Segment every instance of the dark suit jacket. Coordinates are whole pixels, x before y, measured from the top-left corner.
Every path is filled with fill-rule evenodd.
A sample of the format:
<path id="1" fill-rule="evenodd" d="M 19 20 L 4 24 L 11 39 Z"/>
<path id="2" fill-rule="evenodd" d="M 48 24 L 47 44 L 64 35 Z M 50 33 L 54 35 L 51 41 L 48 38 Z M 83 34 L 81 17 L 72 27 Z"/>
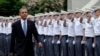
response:
<path id="1" fill-rule="evenodd" d="M 32 34 L 33 34 L 35 38 L 39 43 L 38 37 L 38 33 L 36 28 L 34 22 L 33 22 L 29 20 L 27 20 L 27 33 L 26 37 L 25 37 L 21 24 L 21 20 L 18 21 L 14 23 L 13 23 L 12 27 L 12 31 L 11 40 L 10 51 L 11 53 L 15 53 L 19 56 L 30 56 L 34 55 L 33 49 L 32 38 Z M 15 47 L 16 47 L 16 48 L 15 49 Z"/>

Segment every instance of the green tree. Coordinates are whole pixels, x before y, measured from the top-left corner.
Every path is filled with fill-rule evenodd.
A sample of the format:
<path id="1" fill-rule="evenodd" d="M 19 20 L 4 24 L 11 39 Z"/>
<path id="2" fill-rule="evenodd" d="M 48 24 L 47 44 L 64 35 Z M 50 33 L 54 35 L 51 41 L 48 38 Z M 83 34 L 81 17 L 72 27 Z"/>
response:
<path id="1" fill-rule="evenodd" d="M 67 10 L 67 0 L 64 0 L 63 4 L 63 8 L 66 12 Z"/>
<path id="2" fill-rule="evenodd" d="M 0 15 L 5 16 L 15 15 L 18 14 L 19 9 L 23 6 L 24 2 L 23 4 L 20 0 L 0 0 Z"/>

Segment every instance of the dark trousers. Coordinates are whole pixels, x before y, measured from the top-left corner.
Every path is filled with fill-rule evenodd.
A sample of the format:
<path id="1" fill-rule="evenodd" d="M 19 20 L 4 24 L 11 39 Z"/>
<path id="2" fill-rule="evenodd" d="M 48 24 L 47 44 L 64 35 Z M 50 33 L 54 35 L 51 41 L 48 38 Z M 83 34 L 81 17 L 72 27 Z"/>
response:
<path id="1" fill-rule="evenodd" d="M 53 36 L 47 36 L 46 39 L 46 56 L 54 56 L 53 43 L 52 42 Z"/>
<path id="2" fill-rule="evenodd" d="M 0 56 L 4 56 L 4 50 L 3 39 L 3 35 L 4 34 L 0 33 Z"/>
<path id="3" fill-rule="evenodd" d="M 72 37 L 68 36 L 68 41 L 69 39 L 68 46 L 68 56 L 75 56 L 74 50 L 74 46 L 73 43 L 74 37 Z"/>
<path id="4" fill-rule="evenodd" d="M 93 38 L 91 37 L 86 37 L 86 44 L 85 42 L 86 48 L 87 56 L 93 56 L 93 47 L 92 46 L 93 42 Z"/>
<path id="5" fill-rule="evenodd" d="M 83 56 L 82 53 L 83 55 L 82 51 L 83 53 L 81 41 L 82 41 L 82 36 L 76 36 L 76 40 L 75 47 L 75 55 L 78 56 Z"/>
<path id="6" fill-rule="evenodd" d="M 57 44 L 57 42 L 59 39 L 59 35 L 55 36 L 54 37 L 54 41 L 53 48 L 54 46 L 53 50 L 54 48 L 54 56 L 60 56 L 61 55 L 60 48 L 60 44 Z"/>
<path id="7" fill-rule="evenodd" d="M 7 34 L 9 35 L 6 35 L 6 55 L 10 56 L 9 55 L 10 51 L 10 44 L 11 38 L 11 34 Z"/>
<path id="8" fill-rule="evenodd" d="M 100 36 L 96 36 L 96 43 L 95 52 L 96 52 L 95 56 L 100 56 Z"/>
<path id="9" fill-rule="evenodd" d="M 65 35 L 63 37 L 62 35 L 61 44 L 61 54 L 62 52 L 61 56 L 68 56 L 68 45 L 66 43 L 66 39 L 67 41 L 68 37 L 69 36 Z"/>
<path id="10" fill-rule="evenodd" d="M 45 54 L 44 43 L 42 47 L 38 47 L 37 45 L 37 56 L 45 56 Z M 40 40 L 43 44 L 44 42 L 44 37 L 46 36 L 42 35 L 39 35 L 38 40 L 39 38 L 39 42 Z"/>

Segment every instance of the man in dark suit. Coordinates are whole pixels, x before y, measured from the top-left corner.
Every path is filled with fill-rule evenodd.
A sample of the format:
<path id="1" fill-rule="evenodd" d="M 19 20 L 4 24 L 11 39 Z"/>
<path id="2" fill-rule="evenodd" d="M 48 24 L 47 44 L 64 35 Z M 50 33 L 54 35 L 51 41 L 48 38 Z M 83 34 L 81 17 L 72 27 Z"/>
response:
<path id="1" fill-rule="evenodd" d="M 15 22 L 15 23 L 12 24 L 12 32 L 11 39 L 10 52 L 10 56 L 14 56 L 15 53 L 17 56 L 34 56 L 33 47 L 32 40 L 32 36 L 33 34 L 36 40 L 37 40 L 39 48 L 40 47 L 42 47 L 42 43 L 40 41 L 39 43 L 38 37 L 38 33 L 35 26 L 34 22 L 31 21 L 27 19 L 28 14 L 28 10 L 26 8 L 22 8 L 19 10 L 19 14 L 21 18 L 20 20 Z"/>

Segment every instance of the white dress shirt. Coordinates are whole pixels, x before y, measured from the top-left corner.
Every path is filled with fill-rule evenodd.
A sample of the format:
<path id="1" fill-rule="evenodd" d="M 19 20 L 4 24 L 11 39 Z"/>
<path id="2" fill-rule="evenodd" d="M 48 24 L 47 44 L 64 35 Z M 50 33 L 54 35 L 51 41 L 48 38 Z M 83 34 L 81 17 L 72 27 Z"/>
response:
<path id="1" fill-rule="evenodd" d="M 47 25 L 47 19 L 44 19 L 43 22 L 43 27 L 44 29 L 43 34 L 46 35 L 47 35 L 48 28 Z M 46 26 L 44 26 L 44 25 L 46 21 Z"/>
<path id="2" fill-rule="evenodd" d="M 26 30 L 27 28 L 27 19 L 25 20 L 21 19 L 21 25 L 23 30 L 24 28 L 24 21 L 26 25 Z"/>
<path id="3" fill-rule="evenodd" d="M 85 32 L 85 36 L 88 37 L 94 37 L 94 33 L 93 24 L 92 20 L 93 22 L 93 18 L 92 17 L 89 23 L 87 21 L 89 20 L 86 19 L 84 20 L 85 24 L 84 23 Z"/>
<path id="4" fill-rule="evenodd" d="M 80 18 L 74 18 L 74 21 L 75 25 L 74 23 L 75 27 L 75 35 L 78 36 L 83 36 L 83 32 L 84 26 L 83 28 L 83 23 L 84 22 L 80 23 Z"/>
<path id="5" fill-rule="evenodd" d="M 12 26 L 11 28 L 12 22 L 10 22 L 8 23 L 8 27 L 9 31 L 8 29 L 8 34 L 11 34 L 12 30 Z"/>
<path id="6" fill-rule="evenodd" d="M 53 34 L 56 35 L 60 35 L 60 24 L 57 23 L 57 20 L 53 20 Z M 60 22 L 59 21 L 59 23 L 60 23 Z"/>
<path id="7" fill-rule="evenodd" d="M 4 29 L 6 29 L 5 22 L 3 22 L 2 33 L 5 34 L 6 34 L 6 30 Z"/>
<path id="8" fill-rule="evenodd" d="M 47 25 L 48 28 L 47 35 L 53 36 L 54 35 L 53 32 L 53 20 L 52 20 L 50 25 L 49 22 L 50 24 L 50 19 L 49 18 L 47 22 L 48 26 Z"/>
<path id="9" fill-rule="evenodd" d="M 37 24 L 38 28 L 37 29 L 39 34 L 41 35 L 45 34 L 43 33 L 44 29 L 42 24 L 41 26 L 42 21 L 38 21 L 38 26 Z"/>
<path id="10" fill-rule="evenodd" d="M 93 27 L 94 25 L 94 31 L 95 35 L 100 35 L 100 15 L 97 19 L 96 17 L 93 22 L 94 22 Z"/>
<path id="11" fill-rule="evenodd" d="M 0 22 L 0 33 L 2 33 L 2 28 L 3 30 L 2 26 L 2 22 Z"/>
<path id="12" fill-rule="evenodd" d="M 75 35 L 74 24 L 75 23 L 70 21 L 72 20 L 68 20 L 68 24 L 67 22 L 68 26 L 68 36 L 74 37 Z"/>
<path id="13" fill-rule="evenodd" d="M 68 34 L 68 30 L 67 21 L 66 22 L 66 27 L 62 24 L 64 24 L 64 20 L 60 20 L 60 29 L 61 35 L 67 35 Z"/>

